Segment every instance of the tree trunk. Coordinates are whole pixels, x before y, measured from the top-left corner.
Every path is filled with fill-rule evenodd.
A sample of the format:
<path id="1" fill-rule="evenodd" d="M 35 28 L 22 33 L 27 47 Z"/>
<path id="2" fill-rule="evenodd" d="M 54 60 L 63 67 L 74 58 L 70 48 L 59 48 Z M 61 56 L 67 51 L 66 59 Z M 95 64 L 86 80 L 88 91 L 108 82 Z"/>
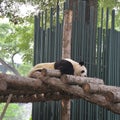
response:
<path id="1" fill-rule="evenodd" d="M 72 29 L 72 25 L 73 11 L 71 10 L 66 10 L 64 13 L 64 18 L 63 33 L 62 48 L 62 58 L 70 58 L 71 56 L 71 41 Z M 64 99 L 61 101 L 62 105 L 61 103 L 62 107 L 61 120 L 70 120 L 70 99 Z"/>

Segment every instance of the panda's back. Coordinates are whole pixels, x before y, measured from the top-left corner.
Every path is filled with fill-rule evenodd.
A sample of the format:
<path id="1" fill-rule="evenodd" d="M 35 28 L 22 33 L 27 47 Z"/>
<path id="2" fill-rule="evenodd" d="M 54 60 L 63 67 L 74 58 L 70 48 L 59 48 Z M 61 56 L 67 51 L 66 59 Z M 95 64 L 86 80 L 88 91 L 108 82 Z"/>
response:
<path id="1" fill-rule="evenodd" d="M 45 68 L 48 69 L 52 69 L 53 71 L 55 62 L 51 62 L 49 63 L 42 63 L 35 65 L 31 71 L 31 72 L 38 71 L 39 71 Z"/>
<path id="2" fill-rule="evenodd" d="M 79 63 L 71 59 L 67 58 L 64 59 L 68 61 L 74 66 L 79 65 Z"/>

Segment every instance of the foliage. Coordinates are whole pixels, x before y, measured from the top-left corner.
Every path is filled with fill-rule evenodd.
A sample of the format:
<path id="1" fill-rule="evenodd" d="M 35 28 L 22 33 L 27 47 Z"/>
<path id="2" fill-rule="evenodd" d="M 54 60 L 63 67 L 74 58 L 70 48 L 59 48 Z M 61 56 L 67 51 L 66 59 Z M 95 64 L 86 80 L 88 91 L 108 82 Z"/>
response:
<path id="1" fill-rule="evenodd" d="M 8 24 L 2 23 L 4 24 L 0 24 L 0 38 L 4 38 L 7 33 L 12 30 L 11 26 Z"/>
<path id="2" fill-rule="evenodd" d="M 32 116 L 31 118 L 28 120 L 32 120 Z"/>
<path id="3" fill-rule="evenodd" d="M 16 112 L 16 108 L 19 112 L 20 110 L 20 106 L 19 108 L 18 104 L 15 104 L 11 106 L 12 108 L 13 109 L 9 110 L 10 107 L 8 107 L 7 114 L 6 112 L 5 119 L 3 120 L 7 120 L 9 118 L 7 117 L 11 117 L 10 116 L 14 118 L 17 117 L 18 113 L 14 114 Z M 1 107 L 0 112 L 1 113 L 3 109 L 5 104 L 0 104 L 0 109 Z"/>
<path id="4" fill-rule="evenodd" d="M 108 12 L 109 21 L 108 22 L 108 28 L 111 28 L 112 18 L 112 12 L 116 11 L 115 12 L 115 29 L 120 30 L 119 24 L 120 18 L 120 11 L 119 13 L 120 9 L 120 2 L 117 1 L 119 0 L 99 0 L 98 3 L 98 26 L 103 26 L 105 29 L 106 25 L 107 13 Z"/>
<path id="5" fill-rule="evenodd" d="M 19 72 L 21 76 L 27 76 L 29 72 L 32 67 L 32 65 L 30 64 L 19 64 L 21 65 L 17 65 L 16 68 Z"/>
<path id="6" fill-rule="evenodd" d="M 120 3 L 119 0 L 99 0 L 98 3 L 98 4 L 100 8 L 104 7 L 102 8 L 107 8 L 112 9 L 116 7 L 117 8 L 119 8 L 120 7 Z"/>
<path id="7" fill-rule="evenodd" d="M 40 13 L 44 11 L 47 11 L 47 13 L 50 13 L 50 8 L 52 7 L 54 12 L 53 13 L 54 16 L 56 9 L 57 2 L 58 4 L 58 1 L 61 9 L 61 4 L 63 7 L 63 4 L 64 0 L 51 0 L 53 1 L 45 0 L 40 1 L 38 0 L 32 0 L 34 1 L 29 0 L 25 1 L 26 0 L 14 0 L 16 1 L 10 0 L 2 0 L 0 4 L 0 9 L 1 13 L 0 16 L 5 16 L 9 18 L 11 22 L 13 22 L 15 24 L 23 23 L 24 21 L 24 15 L 21 16 L 21 5 L 23 8 L 23 5 L 27 7 L 23 9 L 25 9 L 24 12 L 25 16 L 31 16 L 39 13 L 37 12 L 41 12 Z M 27 9 L 30 7 L 31 7 L 31 9 Z"/>
<path id="8" fill-rule="evenodd" d="M 27 120 L 27 115 L 26 118 L 24 113 L 26 112 L 26 107 L 22 104 L 17 104 L 13 103 L 9 105 L 5 115 L 3 119 L 4 120 Z M 3 108 L 5 105 L 3 102 L 1 105 L 0 103 L 0 114 L 2 112 Z"/>
<path id="9" fill-rule="evenodd" d="M 31 23 L 30 23 L 26 21 L 25 23 L 16 25 L 12 24 L 8 23 L 10 24 L 0 24 L 0 26 L 3 26 L 3 30 L 1 27 L 1 31 L 3 31 L 1 35 L 0 36 L 0 53 L 1 51 L 0 57 L 3 58 L 5 59 L 3 60 L 8 60 L 9 57 L 11 60 L 10 62 L 14 64 L 14 60 L 13 59 L 16 54 L 21 54 L 24 62 L 29 62 L 30 64 L 33 58 L 33 24 L 32 19 Z"/>
<path id="10" fill-rule="evenodd" d="M 24 18 L 27 17 L 34 15 L 34 12 L 35 14 L 37 10 L 37 6 L 33 6 L 29 3 L 17 2 L 18 1 L 8 0 L 2 0 L 2 2 L 0 4 L 0 17 L 6 16 L 5 17 L 9 18 L 9 21 L 13 22 L 15 24 L 19 24 L 24 23 L 26 19 Z"/>

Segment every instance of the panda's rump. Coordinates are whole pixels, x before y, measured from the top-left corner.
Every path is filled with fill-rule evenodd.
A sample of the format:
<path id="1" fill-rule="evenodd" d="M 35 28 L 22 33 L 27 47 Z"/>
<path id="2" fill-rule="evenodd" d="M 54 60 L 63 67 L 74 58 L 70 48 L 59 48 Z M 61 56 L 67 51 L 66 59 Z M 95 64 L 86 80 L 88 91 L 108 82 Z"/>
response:
<path id="1" fill-rule="evenodd" d="M 74 71 L 73 66 L 69 61 L 65 60 L 61 60 L 57 62 L 56 61 L 54 66 L 55 68 L 56 69 L 57 69 L 61 71 L 61 74 L 67 74 L 74 75 Z"/>

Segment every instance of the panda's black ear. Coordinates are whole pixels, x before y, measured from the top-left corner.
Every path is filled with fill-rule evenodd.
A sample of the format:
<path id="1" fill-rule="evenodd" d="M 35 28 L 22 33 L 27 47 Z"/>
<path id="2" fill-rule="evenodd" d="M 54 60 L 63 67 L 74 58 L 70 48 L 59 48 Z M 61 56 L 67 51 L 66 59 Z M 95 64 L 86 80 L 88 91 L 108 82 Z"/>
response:
<path id="1" fill-rule="evenodd" d="M 83 64 L 84 66 L 84 62 L 82 61 L 78 63 L 82 66 Z"/>

